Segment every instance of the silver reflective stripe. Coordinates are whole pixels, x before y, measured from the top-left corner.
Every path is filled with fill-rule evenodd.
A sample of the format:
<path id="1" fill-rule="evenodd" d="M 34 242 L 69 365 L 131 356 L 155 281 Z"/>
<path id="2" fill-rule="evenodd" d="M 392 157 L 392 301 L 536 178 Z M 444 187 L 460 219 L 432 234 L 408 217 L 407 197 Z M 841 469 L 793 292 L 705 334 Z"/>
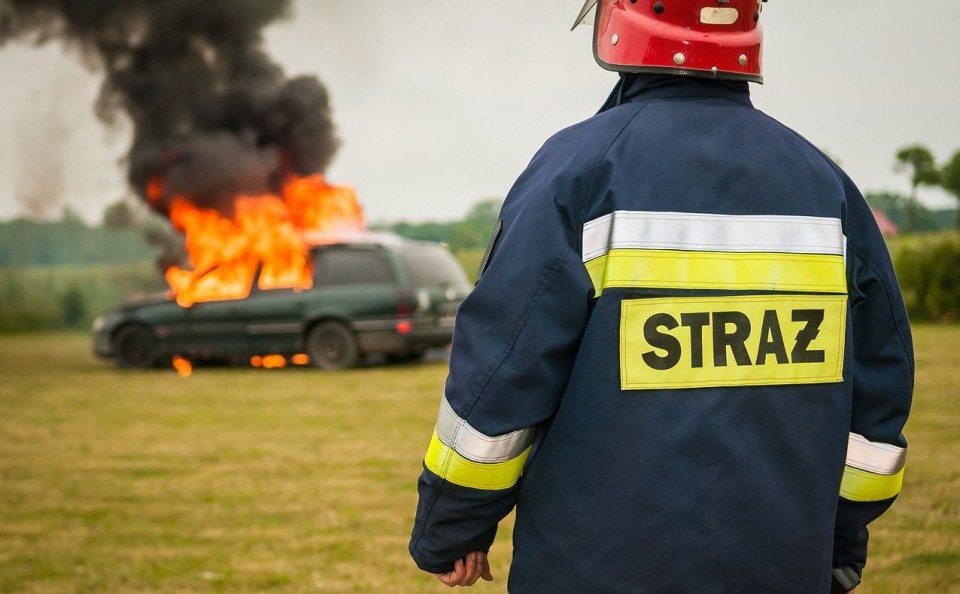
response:
<path id="1" fill-rule="evenodd" d="M 523 453 L 533 441 L 535 429 L 531 428 L 518 430 L 501 436 L 491 437 L 477 431 L 455 413 L 445 396 L 441 404 L 437 424 L 437 434 L 441 442 L 469 460 L 480 463 L 497 463 L 513 459 Z"/>
<path id="2" fill-rule="evenodd" d="M 855 468 L 876 474 L 885 475 L 894 475 L 904 468 L 906 458 L 906 448 L 901 448 L 893 445 L 871 441 L 856 433 L 850 433 L 849 435 L 846 465 Z"/>
<path id="3" fill-rule="evenodd" d="M 719 215 L 713 214 L 637 211 L 618 211 L 587 222 L 584 227 L 582 255 L 584 263 L 599 257 L 614 249 L 674 250 L 720 252 L 748 252 L 841 255 L 845 255 L 845 241 L 840 220 L 835 218 L 800 216 Z"/>

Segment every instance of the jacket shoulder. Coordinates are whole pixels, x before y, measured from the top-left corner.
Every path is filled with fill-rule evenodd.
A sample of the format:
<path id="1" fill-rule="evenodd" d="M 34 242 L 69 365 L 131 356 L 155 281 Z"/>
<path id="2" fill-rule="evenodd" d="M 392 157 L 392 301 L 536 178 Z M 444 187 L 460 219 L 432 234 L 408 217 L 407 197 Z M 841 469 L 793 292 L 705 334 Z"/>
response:
<path id="1" fill-rule="evenodd" d="M 628 125 L 642 111 L 643 106 L 626 105 L 619 108 L 607 111 L 561 130 L 548 139 L 535 155 L 526 169 L 518 179 L 511 192 L 514 196 L 527 198 L 532 192 L 568 203 L 568 207 L 579 209 L 583 205 L 581 201 L 597 183 L 598 175 L 607 154 Z M 546 191 L 531 192 L 535 188 Z M 512 200 L 508 195 L 507 202 Z"/>
<path id="2" fill-rule="evenodd" d="M 565 155 L 582 159 L 597 155 L 602 156 L 636 117 L 642 112 L 647 104 L 627 104 L 616 108 L 602 112 L 583 121 L 560 130 L 546 141 L 537 156 L 543 158 L 557 158 Z"/>

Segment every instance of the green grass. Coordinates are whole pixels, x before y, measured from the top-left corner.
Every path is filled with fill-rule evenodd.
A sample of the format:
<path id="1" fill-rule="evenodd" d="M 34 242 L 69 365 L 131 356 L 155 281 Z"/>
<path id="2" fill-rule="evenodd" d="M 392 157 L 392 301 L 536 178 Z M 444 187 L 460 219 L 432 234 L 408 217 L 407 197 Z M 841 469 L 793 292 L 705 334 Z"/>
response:
<path id="1" fill-rule="evenodd" d="M 871 527 L 870 555 L 865 586 L 857 591 L 893 593 L 960 592 L 960 438 L 960 326 L 921 326 L 913 328 L 917 362 L 917 377 L 912 414 L 905 431 L 910 445 L 904 490 L 892 509 Z"/>
<path id="2" fill-rule="evenodd" d="M 405 550 L 416 502 L 415 482 L 436 414 L 446 369 L 441 362 L 330 373 L 311 370 L 201 369 L 184 380 L 171 371 L 124 372 L 91 358 L 87 336 L 75 334 L 0 336 L 0 592 L 35 593 L 243 592 L 359 592 L 408 593 L 448 591 L 433 578 L 417 571 Z M 955 576 L 960 575 L 960 442 L 960 326 L 924 326 L 916 329 L 919 368 L 915 409 L 908 429 L 911 451 L 904 493 L 891 512 L 874 525 L 866 582 L 857 593 L 960 592 Z M 491 553 L 497 582 L 475 586 L 474 592 L 504 592 L 510 553 L 508 521 Z"/>

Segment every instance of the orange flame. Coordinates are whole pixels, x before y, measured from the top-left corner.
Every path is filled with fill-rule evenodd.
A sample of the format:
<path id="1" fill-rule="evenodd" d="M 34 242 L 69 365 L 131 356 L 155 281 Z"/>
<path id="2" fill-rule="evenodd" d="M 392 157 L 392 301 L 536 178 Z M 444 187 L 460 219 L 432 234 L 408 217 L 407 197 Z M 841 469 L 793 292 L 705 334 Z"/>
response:
<path id="1" fill-rule="evenodd" d="M 308 365 L 310 362 L 309 356 L 303 353 L 299 353 L 292 356 L 291 361 L 294 365 L 301 366 Z"/>
<path id="2" fill-rule="evenodd" d="M 165 190 L 165 186 L 163 178 L 159 175 L 155 175 L 148 179 L 146 187 L 146 195 L 150 204 L 157 204 L 163 197 Z"/>
<path id="3" fill-rule="evenodd" d="M 193 369 L 192 363 L 188 359 L 178 356 L 173 356 L 172 364 L 179 377 L 188 377 L 192 375 Z"/>
<path id="4" fill-rule="evenodd" d="M 287 360 L 283 355 L 273 354 L 272 355 L 256 356 L 251 357 L 250 362 L 251 366 L 257 368 L 272 369 L 283 368 L 287 366 Z"/>
<path id="5" fill-rule="evenodd" d="M 234 202 L 234 214 L 229 218 L 216 211 L 199 208 L 185 197 L 175 197 L 170 204 L 170 218 L 174 226 L 186 235 L 186 246 L 191 268 L 170 267 L 165 275 L 180 305 L 189 306 L 196 302 L 242 298 L 247 297 L 259 269 L 258 288 L 303 290 L 312 287 L 312 272 L 306 236 L 316 234 L 338 234 L 363 230 L 364 217 L 354 191 L 350 187 L 329 185 L 321 175 L 289 178 L 280 195 L 240 196 Z M 150 178 L 147 195 L 163 190 L 162 178 Z"/>
<path id="6" fill-rule="evenodd" d="M 270 369 L 283 368 L 287 366 L 287 362 L 284 356 L 275 354 L 273 355 L 267 355 L 263 357 L 262 364 L 265 369 Z"/>

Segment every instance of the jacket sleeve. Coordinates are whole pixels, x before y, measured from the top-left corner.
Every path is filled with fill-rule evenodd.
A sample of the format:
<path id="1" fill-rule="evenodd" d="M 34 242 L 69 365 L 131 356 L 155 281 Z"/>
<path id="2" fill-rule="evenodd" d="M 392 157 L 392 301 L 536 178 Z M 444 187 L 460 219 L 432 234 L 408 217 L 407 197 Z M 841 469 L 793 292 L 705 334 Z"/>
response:
<path id="1" fill-rule="evenodd" d="M 911 334 L 903 301 L 887 250 L 869 209 L 857 190 L 846 180 L 848 187 L 848 253 L 850 281 L 852 335 L 849 372 L 852 376 L 853 392 L 851 427 L 836 520 L 833 567 L 849 567 L 861 574 L 867 558 L 868 524 L 886 511 L 900 492 L 903 480 L 907 443 L 902 433 L 910 409 L 914 376 L 914 359 Z"/>
<path id="2" fill-rule="evenodd" d="M 586 190 L 589 174 L 579 175 L 575 163 L 558 163 L 555 157 L 576 154 L 576 147 L 552 147 L 547 144 L 519 179 L 505 201 L 489 260 L 475 287 L 458 311 L 448 376 L 436 426 L 428 448 L 418 485 L 419 503 L 409 549 L 419 568 L 436 574 L 450 571 L 455 560 L 474 550 L 487 551 L 494 540 L 498 523 L 514 507 L 520 476 L 539 428 L 553 416 L 565 389 L 587 319 L 593 288 L 581 258 L 582 223 L 578 203 Z"/>

